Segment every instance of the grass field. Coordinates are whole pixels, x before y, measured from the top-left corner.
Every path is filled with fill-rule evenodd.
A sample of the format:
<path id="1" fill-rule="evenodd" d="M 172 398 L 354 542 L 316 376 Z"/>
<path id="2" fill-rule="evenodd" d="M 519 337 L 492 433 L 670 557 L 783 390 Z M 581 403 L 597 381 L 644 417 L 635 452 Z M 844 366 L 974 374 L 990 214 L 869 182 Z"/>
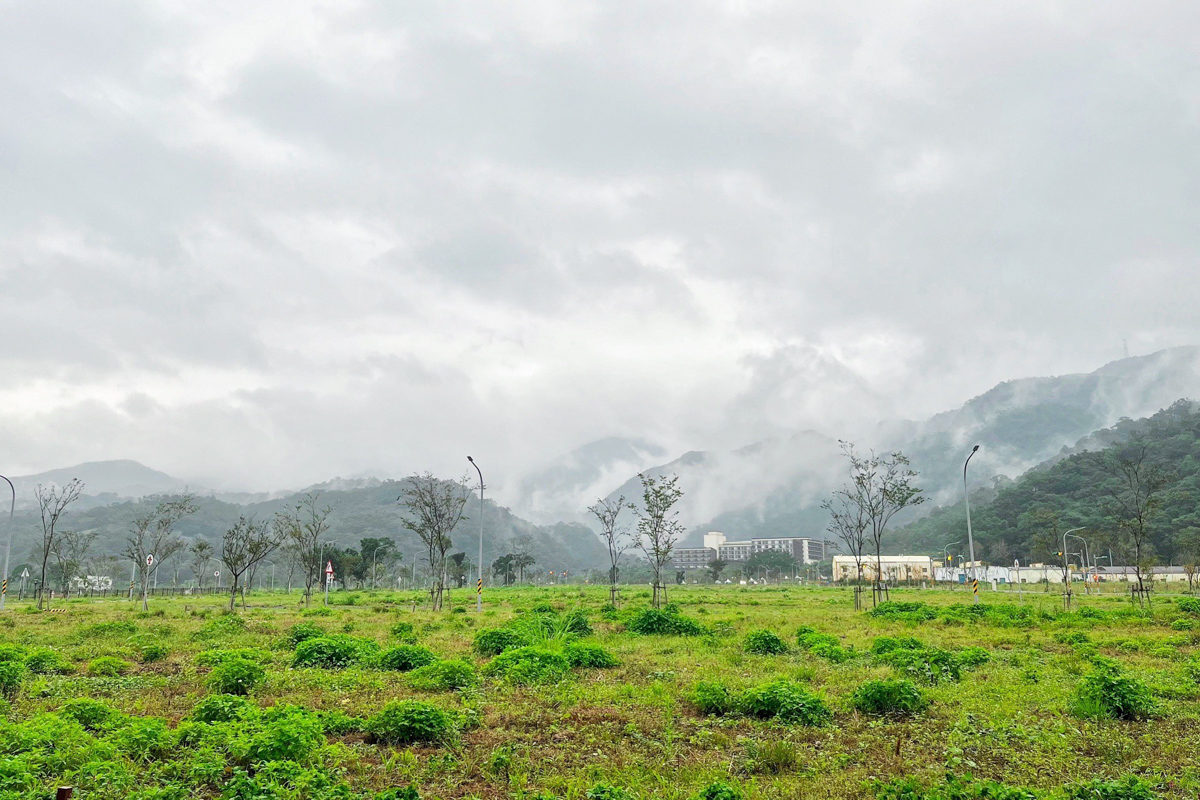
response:
<path id="1" fill-rule="evenodd" d="M 331 606 L 304 610 L 298 595 L 253 594 L 247 611 L 226 616 L 221 598 L 154 599 L 148 614 L 121 600 L 67 601 L 58 613 L 31 613 L 18 603 L 0 617 L 0 686 L 8 696 L 0 736 L 0 798 L 51 797 L 54 785 L 74 785 L 77 797 L 398 798 L 510 797 L 623 798 L 1005 798 L 1050 797 L 1131 800 L 1200 797 L 1200 607 L 1185 598 L 1159 597 L 1148 615 L 1117 596 L 1079 597 L 1068 615 L 1056 595 L 986 593 L 982 612 L 969 610 L 964 592 L 896 590 L 885 614 L 855 613 L 848 589 L 790 587 L 682 587 L 672 590 L 673 614 L 645 614 L 648 591 L 626 586 L 621 610 L 606 607 L 606 588 L 565 586 L 488 591 L 483 616 L 461 606 L 474 598 L 457 591 L 452 609 L 437 615 L 421 609 L 414 593 L 336 592 Z"/>

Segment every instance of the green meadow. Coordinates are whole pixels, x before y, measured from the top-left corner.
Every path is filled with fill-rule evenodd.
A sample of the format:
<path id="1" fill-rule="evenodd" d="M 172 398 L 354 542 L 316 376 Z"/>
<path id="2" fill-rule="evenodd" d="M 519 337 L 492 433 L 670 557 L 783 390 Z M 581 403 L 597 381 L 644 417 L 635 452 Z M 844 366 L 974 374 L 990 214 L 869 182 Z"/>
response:
<path id="1" fill-rule="evenodd" d="M 703 586 L 672 587 L 669 607 L 653 612 L 646 589 L 625 586 L 621 608 L 607 606 L 607 586 L 488 589 L 481 616 L 466 591 L 455 592 L 445 612 L 429 613 L 416 592 L 339 592 L 306 610 L 298 594 L 256 593 L 233 615 L 222 597 L 151 599 L 149 613 L 124 600 L 69 600 L 44 613 L 12 602 L 0 619 L 0 798 L 51 798 L 56 786 L 74 786 L 76 798 L 566 798 L 571 800 L 815 798 L 1133 800 L 1200 797 L 1200 600 L 1159 595 L 1147 611 L 1118 595 L 1077 596 L 1068 614 L 1055 594 L 985 592 L 977 608 L 963 591 L 894 589 L 889 604 L 855 613 L 850 590 L 838 588 Z"/>

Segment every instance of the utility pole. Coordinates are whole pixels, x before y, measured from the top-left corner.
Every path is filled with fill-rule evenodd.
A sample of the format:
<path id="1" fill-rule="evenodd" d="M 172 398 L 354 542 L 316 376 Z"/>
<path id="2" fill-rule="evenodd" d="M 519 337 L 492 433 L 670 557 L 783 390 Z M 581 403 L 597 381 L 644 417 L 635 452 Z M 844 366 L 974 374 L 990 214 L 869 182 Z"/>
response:
<path id="1" fill-rule="evenodd" d="M 13 532 L 13 519 L 15 508 L 15 488 L 10 480 L 5 476 L 0 476 L 10 486 L 11 494 L 10 513 L 8 517 L 7 530 L 7 541 L 4 562 L 2 581 L 2 585 L 0 585 L 0 610 L 4 609 L 8 583 Z"/>
<path id="2" fill-rule="evenodd" d="M 967 482 L 967 468 L 972 457 L 981 447 L 977 444 L 973 448 L 966 460 L 963 471 L 964 497 L 966 510 L 969 553 L 971 561 L 971 572 L 973 599 L 974 604 L 979 604 L 978 587 L 975 554 L 973 546 L 973 536 L 971 522 L 969 499 L 969 490 Z"/>
<path id="3" fill-rule="evenodd" d="M 480 485 L 480 520 L 479 553 L 477 567 L 477 603 L 476 608 L 478 614 L 482 609 L 482 594 L 483 580 L 482 576 L 483 556 L 484 510 L 484 483 L 481 471 L 478 465 L 471 456 L 467 456 L 468 461 L 476 468 L 479 477 Z"/>

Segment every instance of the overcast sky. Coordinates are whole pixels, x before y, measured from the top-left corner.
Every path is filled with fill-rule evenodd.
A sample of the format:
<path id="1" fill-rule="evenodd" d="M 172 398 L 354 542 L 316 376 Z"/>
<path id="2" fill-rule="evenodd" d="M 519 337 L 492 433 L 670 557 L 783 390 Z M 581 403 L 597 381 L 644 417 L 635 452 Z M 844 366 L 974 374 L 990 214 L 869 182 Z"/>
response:
<path id="1" fill-rule="evenodd" d="M 1200 6 L 1191 3 L 907 2 L 319 2 L 146 2 L 0 0 L 0 440 L 6 472 L 19 473 L 107 458 L 129 458 L 213 486 L 270 490 L 359 473 L 460 472 L 470 451 L 500 489 L 556 455 L 603 435 L 640 436 L 671 451 L 740 445 L 775 431 L 812 427 L 833 434 L 892 416 L 922 417 L 955 406 L 1006 378 L 1091 370 L 1122 355 L 1200 341 Z"/>

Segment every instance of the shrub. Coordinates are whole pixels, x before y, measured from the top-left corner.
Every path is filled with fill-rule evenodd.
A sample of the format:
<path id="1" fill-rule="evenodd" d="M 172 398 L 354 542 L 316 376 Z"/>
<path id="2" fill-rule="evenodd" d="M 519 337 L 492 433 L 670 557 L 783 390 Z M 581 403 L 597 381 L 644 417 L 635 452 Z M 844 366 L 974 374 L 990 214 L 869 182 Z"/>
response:
<path id="1" fill-rule="evenodd" d="M 643 609 L 631 618 L 626 626 L 629 631 L 641 635 L 669 635 L 692 636 L 703 634 L 703 628 L 696 621 L 682 615 L 669 607 L 662 610 L 650 608 Z"/>
<path id="2" fill-rule="evenodd" d="M 494 658 L 485 668 L 486 674 L 499 675 L 511 683 L 519 685 L 526 685 L 554 683 L 562 679 L 569 672 L 570 665 L 566 657 L 559 653 L 535 647 L 524 647 L 516 649 L 507 650 Z"/>
<path id="3" fill-rule="evenodd" d="M 231 660 L 242 660 L 254 662 L 263 665 L 269 664 L 273 659 L 272 654 L 264 650 L 253 648 L 234 648 L 218 650 L 207 650 L 200 653 L 195 657 L 196 663 L 201 666 L 214 667 Z"/>
<path id="4" fill-rule="evenodd" d="M 775 718 L 785 722 L 793 722 L 813 726 L 823 725 L 833 718 L 830 710 L 823 700 L 798 683 L 786 680 L 776 680 L 751 689 L 744 693 L 738 703 L 739 708 L 745 715 L 766 718 Z"/>
<path id="5" fill-rule="evenodd" d="M 593 785 L 586 793 L 587 800 L 636 800 L 636 797 L 625 789 L 601 782 Z"/>
<path id="6" fill-rule="evenodd" d="M 407 643 L 412 643 L 416 641 L 416 637 L 413 624 L 406 621 L 398 621 L 391 627 L 390 632 L 393 636 Z"/>
<path id="7" fill-rule="evenodd" d="M 861 685 L 853 695 L 851 703 L 854 708 L 863 713 L 874 715 L 911 716 L 921 712 L 928 706 L 928 702 L 918 688 L 911 681 L 900 679 L 892 680 L 872 680 Z"/>
<path id="8" fill-rule="evenodd" d="M 526 637 L 516 631 L 506 628 L 494 628 L 479 631 L 475 636 L 472 645 L 473 651 L 482 656 L 493 656 L 498 655 L 506 650 L 527 646 L 529 642 Z"/>
<path id="9" fill-rule="evenodd" d="M 1198 616 L 1200 616 L 1200 598 L 1181 598 L 1177 604 L 1177 608 L 1182 612 Z"/>
<path id="10" fill-rule="evenodd" d="M 884 654 L 879 659 L 909 678 L 924 683 L 933 685 L 947 680 L 958 681 L 961 676 L 961 665 L 955 654 L 950 651 L 933 647 L 929 647 L 918 650 L 897 649 Z"/>
<path id="11" fill-rule="evenodd" d="M 989 652 L 985 648 L 977 646 L 970 646 L 957 652 L 956 656 L 960 665 L 965 668 L 972 669 L 988 662 L 991 657 Z"/>
<path id="12" fill-rule="evenodd" d="M 242 659 L 231 659 L 220 664 L 211 671 L 207 683 L 211 690 L 218 693 L 234 695 L 246 695 L 258 688 L 266 681 L 266 673 L 262 666 L 254 662 Z"/>
<path id="13" fill-rule="evenodd" d="M 744 796 L 741 791 L 731 784 L 721 781 L 716 781 L 703 788 L 696 796 L 695 800 L 743 800 Z"/>
<path id="14" fill-rule="evenodd" d="M 797 633 L 798 645 L 812 654 L 837 663 L 842 663 L 853 658 L 853 652 L 842 647 L 838 638 L 831 634 L 818 632 L 807 626 L 802 626 Z"/>
<path id="15" fill-rule="evenodd" d="M 409 684 L 414 688 L 425 691 L 446 691 L 462 689 L 476 684 L 478 680 L 474 667 L 468 662 L 461 660 L 443 660 L 432 663 L 414 670 L 409 677 Z"/>
<path id="16" fill-rule="evenodd" d="M 87 730 L 94 731 L 104 727 L 120 715 L 116 711 L 101 701 L 89 698 L 76 698 L 65 703 L 58 713 L 62 716 L 75 720 Z"/>
<path id="17" fill-rule="evenodd" d="M 1157 800 L 1158 796 L 1151 785 L 1132 775 L 1121 779 L 1109 781 L 1101 779 L 1095 779 L 1089 782 L 1067 787 L 1066 794 L 1067 800 Z"/>
<path id="18" fill-rule="evenodd" d="M 375 800 L 421 800 L 419 793 L 413 786 L 409 785 L 404 787 L 389 789 L 379 793 L 375 796 Z"/>
<path id="19" fill-rule="evenodd" d="M 69 674 L 75 671 L 74 665 L 60 653 L 50 648 L 38 648 L 29 652 L 25 660 L 25 664 L 29 671 L 36 674 Z"/>
<path id="20" fill-rule="evenodd" d="M 788 648 L 784 640 L 772 631 L 760 629 L 749 632 L 745 639 L 744 646 L 745 652 L 763 655 L 773 655 L 786 653 Z"/>
<path id="21" fill-rule="evenodd" d="M 0 662 L 21 662 L 25 660 L 26 656 L 24 648 L 18 645 L 10 644 L 0 644 Z"/>
<path id="22" fill-rule="evenodd" d="M 389 702 L 380 712 L 368 720 L 365 727 L 372 741 L 385 744 L 402 745 L 418 742 L 439 742 L 448 739 L 454 732 L 453 721 L 447 712 L 431 704 L 413 700 Z"/>
<path id="23" fill-rule="evenodd" d="M 343 634 L 335 634 L 326 636 L 311 638 L 303 641 L 297 646 L 293 660 L 293 667 L 316 667 L 328 669 L 340 669 L 358 663 L 366 655 L 371 653 L 377 646 L 374 642 L 350 637 Z"/>
<path id="24" fill-rule="evenodd" d="M 273 707 L 263 712 L 263 726 L 250 739 L 247 755 L 252 761 L 291 761 L 302 762 L 319 749 L 325 742 L 322 725 L 316 715 L 306 709 L 286 705 Z"/>
<path id="25" fill-rule="evenodd" d="M 436 655 L 427 648 L 416 645 L 400 645 L 387 649 L 381 653 L 378 660 L 379 668 L 400 671 L 408 671 L 434 663 L 437 659 Z"/>
<path id="26" fill-rule="evenodd" d="M 691 700 L 702 713 L 709 715 L 724 715 L 736 709 L 736 699 L 731 691 L 723 683 L 703 681 L 697 684 L 691 695 Z"/>
<path id="27" fill-rule="evenodd" d="M 876 800 L 1041 800 L 1042 795 L 1029 790 L 998 783 L 993 781 L 977 782 L 969 777 L 964 779 L 951 776 L 941 785 L 926 788 L 914 777 L 898 778 L 888 782 L 875 784 Z"/>
<path id="28" fill-rule="evenodd" d="M 230 694 L 216 694 L 203 698 L 194 706 L 190 716 L 193 720 L 206 723 L 227 722 L 242 718 L 256 708 L 243 697 Z"/>
<path id="29" fill-rule="evenodd" d="M 133 665 L 119 658 L 108 656 L 102 656 L 91 661 L 87 667 L 87 675 L 94 677 L 116 677 L 127 673 Z"/>
<path id="30" fill-rule="evenodd" d="M 1078 716 L 1092 718 L 1108 718 L 1126 720 L 1138 720 L 1153 716 L 1156 707 L 1149 688 L 1141 681 L 1124 673 L 1119 664 L 1109 659 L 1096 658 L 1094 671 L 1082 679 L 1076 691 L 1073 709 Z"/>
<path id="31" fill-rule="evenodd" d="M 610 668 L 619 666 L 620 662 L 614 655 L 599 645 L 579 643 L 570 643 L 563 648 L 563 653 L 571 668 Z"/>
<path id="32" fill-rule="evenodd" d="M 324 629 L 312 622 L 301 622 L 294 625 L 288 632 L 287 639 L 292 649 L 294 649 L 302 642 L 311 639 L 325 636 Z"/>
<path id="33" fill-rule="evenodd" d="M 163 660 L 168 656 L 169 650 L 165 645 L 157 644 L 146 644 L 139 647 L 139 654 L 140 660 L 144 663 L 151 663 Z"/>
<path id="34" fill-rule="evenodd" d="M 365 722 L 362 718 L 350 716 L 336 709 L 330 711 L 320 712 L 319 716 L 323 729 L 327 734 L 338 735 L 363 731 Z"/>
<path id="35" fill-rule="evenodd" d="M 175 747 L 175 736 L 164 720 L 156 717 L 128 717 L 126 723 L 115 730 L 112 735 L 112 739 L 117 748 L 128 755 L 133 759 L 145 761 L 160 758 L 168 754 Z"/>

